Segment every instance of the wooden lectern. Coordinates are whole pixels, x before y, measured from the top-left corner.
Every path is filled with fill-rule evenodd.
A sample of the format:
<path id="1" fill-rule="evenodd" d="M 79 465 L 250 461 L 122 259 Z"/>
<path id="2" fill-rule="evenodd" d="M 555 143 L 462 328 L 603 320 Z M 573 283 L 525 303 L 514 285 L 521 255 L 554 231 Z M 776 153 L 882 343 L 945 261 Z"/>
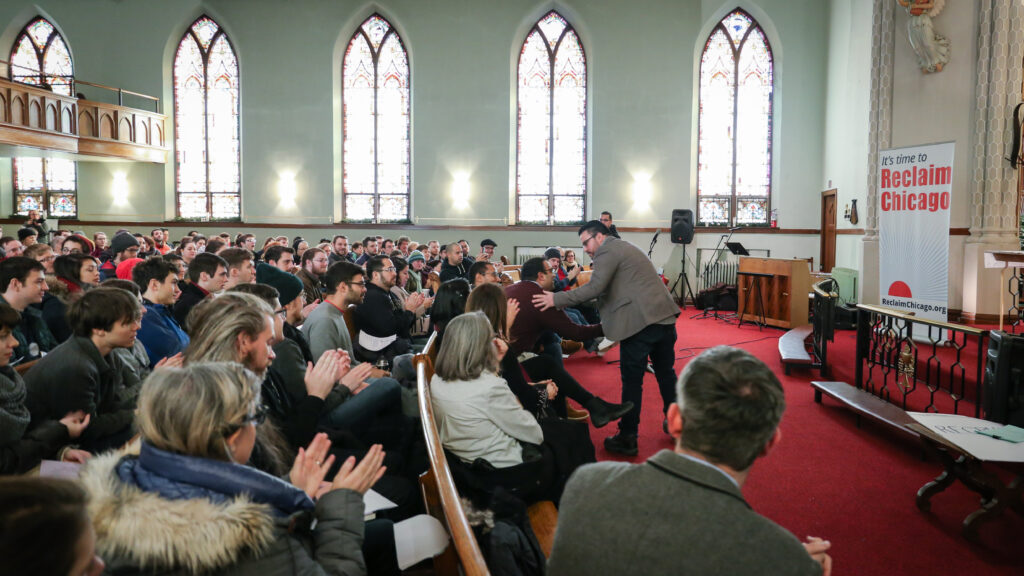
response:
<path id="1" fill-rule="evenodd" d="M 984 253 L 985 263 L 985 268 L 996 268 L 1000 269 L 1000 298 L 999 321 L 999 330 L 1002 331 L 1004 326 L 1004 317 L 1007 311 L 1005 304 L 1005 299 L 1007 283 L 1005 276 L 1007 268 L 1024 268 L 1024 251 L 988 251 Z"/>
<path id="2" fill-rule="evenodd" d="M 756 295 L 751 292 L 752 278 L 738 274 L 738 309 L 744 311 L 742 321 L 757 323 L 760 319 L 760 303 L 763 303 L 765 323 L 771 326 L 787 329 L 808 324 L 808 294 L 811 288 L 809 267 L 807 260 L 796 260 L 750 257 L 740 257 L 739 262 L 739 273 L 770 274 L 772 278 L 764 277 L 760 278 L 761 302 L 757 302 Z"/>

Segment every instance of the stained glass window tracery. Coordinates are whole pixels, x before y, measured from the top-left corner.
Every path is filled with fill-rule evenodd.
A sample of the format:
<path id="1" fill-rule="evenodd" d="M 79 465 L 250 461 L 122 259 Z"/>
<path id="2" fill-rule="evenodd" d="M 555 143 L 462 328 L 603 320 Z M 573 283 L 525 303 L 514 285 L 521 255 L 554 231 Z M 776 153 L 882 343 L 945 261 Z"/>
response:
<path id="1" fill-rule="evenodd" d="M 700 72 L 698 162 L 698 225 L 767 225 L 769 218 L 771 194 L 773 59 L 770 44 L 758 23 L 744 11 L 737 9 L 725 17 L 711 32 L 702 54 Z"/>
<path id="2" fill-rule="evenodd" d="M 587 183 L 586 141 L 587 135 L 586 98 L 587 79 L 586 56 L 578 35 L 569 23 L 555 11 L 551 11 L 538 21 L 527 35 L 519 56 L 517 105 L 518 113 L 516 185 L 517 222 L 524 224 L 569 224 L 582 222 L 584 218 Z"/>
<path id="3" fill-rule="evenodd" d="M 36 17 L 28 23 L 15 40 L 11 50 L 9 72 L 11 80 L 22 83 L 48 87 L 55 93 L 66 96 L 72 96 L 74 87 L 74 74 L 73 63 L 65 41 L 52 24 L 42 17 Z"/>
<path id="4" fill-rule="evenodd" d="M 342 87 L 343 109 L 343 218 L 351 222 L 401 222 L 410 220 L 410 72 L 407 52 L 397 30 L 379 14 L 372 14 L 354 33 L 348 45 L 343 62 Z"/>
<path id="5" fill-rule="evenodd" d="M 174 61 L 175 146 L 177 212 L 180 217 L 191 219 L 240 219 L 239 67 L 236 54 L 223 28 L 207 16 L 202 16 L 189 27 L 178 46 Z"/>
<path id="6" fill-rule="evenodd" d="M 15 215 L 27 215 L 30 210 L 38 210 L 53 218 L 77 218 L 77 167 L 75 161 L 58 158 L 23 157 L 13 159 Z"/>
<path id="7" fill-rule="evenodd" d="M 43 17 L 36 17 L 27 24 L 16 38 L 11 51 L 9 73 L 12 81 L 46 87 L 58 94 L 72 97 L 74 88 L 74 66 L 66 43 L 54 26 Z M 27 215 L 29 210 L 38 210 L 56 218 L 73 218 L 77 216 L 77 168 L 74 161 L 54 158 L 28 158 L 13 158 L 15 215 Z"/>

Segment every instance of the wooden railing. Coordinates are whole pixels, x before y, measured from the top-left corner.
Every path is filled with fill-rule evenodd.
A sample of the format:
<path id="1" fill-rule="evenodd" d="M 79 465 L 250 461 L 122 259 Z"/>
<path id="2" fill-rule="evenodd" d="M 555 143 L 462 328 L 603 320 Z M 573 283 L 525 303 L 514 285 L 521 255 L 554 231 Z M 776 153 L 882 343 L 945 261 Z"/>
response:
<path id="1" fill-rule="evenodd" d="M 110 104 L 56 94 L 45 88 L 0 78 L 0 144 L 95 156 L 120 158 L 137 161 L 166 163 L 169 151 L 166 139 L 166 116 L 162 114 L 123 106 L 123 94 L 130 94 L 155 101 L 159 111 L 159 99 L 146 95 L 82 81 L 76 83 L 118 91 L 120 104 Z"/>
<path id="2" fill-rule="evenodd" d="M 964 409 L 975 417 L 980 417 L 983 394 L 985 355 L 989 331 L 962 325 L 920 318 L 881 306 L 858 305 L 857 336 L 855 376 L 857 387 L 906 410 L 959 414 L 962 400 L 974 405 L 972 409 Z M 973 372 L 973 382 L 968 376 Z"/>
<path id="3" fill-rule="evenodd" d="M 839 300 L 839 294 L 835 290 L 835 280 L 827 279 L 817 282 L 812 286 L 813 296 L 813 309 L 812 336 L 811 340 L 813 353 L 816 361 L 819 365 L 820 372 L 823 377 L 828 377 L 830 370 L 828 364 L 828 343 L 834 341 L 836 307 Z"/>

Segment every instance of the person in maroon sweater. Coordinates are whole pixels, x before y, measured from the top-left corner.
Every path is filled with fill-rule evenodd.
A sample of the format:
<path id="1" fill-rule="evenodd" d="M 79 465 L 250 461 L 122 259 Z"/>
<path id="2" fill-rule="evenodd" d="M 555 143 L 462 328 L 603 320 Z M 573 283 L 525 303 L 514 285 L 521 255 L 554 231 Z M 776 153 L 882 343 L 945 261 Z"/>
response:
<path id="1" fill-rule="evenodd" d="M 532 305 L 533 296 L 553 289 L 554 273 L 547 261 L 539 257 L 532 258 L 523 264 L 520 272 L 522 281 L 505 288 L 507 296 L 518 301 L 520 311 L 510 333 L 512 350 L 517 354 L 534 351 L 541 336 L 547 332 L 553 332 L 564 339 L 582 341 L 599 338 L 604 334 L 600 324 L 580 325 L 573 323 L 563 310 L 551 308 L 542 311 Z M 561 364 L 561 354 L 557 359 Z"/>

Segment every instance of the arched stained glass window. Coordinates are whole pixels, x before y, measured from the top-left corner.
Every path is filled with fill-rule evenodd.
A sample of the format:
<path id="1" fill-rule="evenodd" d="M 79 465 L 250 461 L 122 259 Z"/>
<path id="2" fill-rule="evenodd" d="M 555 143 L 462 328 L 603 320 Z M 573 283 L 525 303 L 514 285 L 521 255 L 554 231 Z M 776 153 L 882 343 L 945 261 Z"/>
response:
<path id="1" fill-rule="evenodd" d="M 516 183 L 517 222 L 525 224 L 565 224 L 578 223 L 584 220 L 587 186 L 587 132 L 586 91 L 587 81 L 586 58 L 582 43 L 571 25 L 553 10 L 539 20 L 528 34 L 523 44 L 518 63 L 518 86 L 517 101 L 518 117 Z"/>
<path id="2" fill-rule="evenodd" d="M 698 172 L 698 224 L 707 226 L 746 225 L 768 224 L 771 194 L 773 60 L 770 46 L 764 33 L 755 20 L 742 10 L 737 9 L 725 17 L 712 31 L 703 51 L 700 68 Z"/>
<path id="3" fill-rule="evenodd" d="M 55 93 L 65 96 L 74 96 L 74 69 L 69 50 L 63 38 L 53 25 L 43 17 L 36 17 L 27 24 L 17 37 L 11 49 L 9 71 L 11 80 L 26 84 L 47 87 Z M 13 158 L 13 168 L 15 215 L 26 215 L 31 210 L 37 210 L 53 218 L 77 218 L 77 167 L 74 161 L 56 158 Z"/>
<path id="4" fill-rule="evenodd" d="M 73 96 L 74 73 L 72 60 L 66 44 L 61 35 L 49 21 L 42 17 L 35 17 L 19 34 L 12 47 L 9 62 L 10 77 L 13 81 L 51 88 L 54 93 L 66 96 Z"/>
<path id="5" fill-rule="evenodd" d="M 239 74 L 237 57 L 229 39 L 222 28 L 206 15 L 194 21 L 179 43 L 174 61 L 175 151 L 177 212 L 180 217 L 199 220 L 240 218 Z"/>
<path id="6" fill-rule="evenodd" d="M 377 13 L 362 23 L 349 42 L 343 62 L 343 218 L 351 222 L 401 222 L 410 220 L 410 72 L 407 53 L 400 37 L 392 25 Z"/>

